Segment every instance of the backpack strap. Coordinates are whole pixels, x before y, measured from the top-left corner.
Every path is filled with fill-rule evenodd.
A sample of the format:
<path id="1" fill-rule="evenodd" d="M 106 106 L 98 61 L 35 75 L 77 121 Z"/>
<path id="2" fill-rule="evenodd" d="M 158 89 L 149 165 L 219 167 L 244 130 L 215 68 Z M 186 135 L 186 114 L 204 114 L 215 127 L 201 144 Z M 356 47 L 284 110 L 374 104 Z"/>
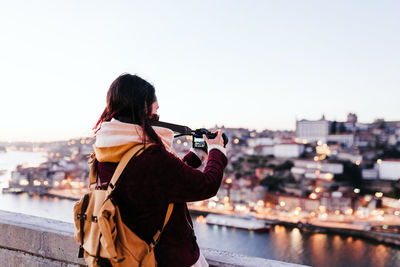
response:
<path id="1" fill-rule="evenodd" d="M 119 177 L 127 164 L 130 160 L 132 158 L 136 156 L 141 152 L 142 148 L 143 150 L 148 147 L 153 144 L 147 144 L 145 148 L 143 149 L 143 145 L 141 144 L 136 144 L 129 150 L 124 154 L 119 163 L 109 184 L 111 184 L 111 187 L 115 186 L 116 183 Z M 94 151 L 90 156 L 89 164 L 91 164 L 90 168 L 89 177 L 89 187 L 91 190 L 95 189 L 98 183 L 98 170 L 97 168 L 98 162 L 95 155 Z"/>
<path id="2" fill-rule="evenodd" d="M 147 148 L 152 145 L 151 143 L 144 146 L 141 144 L 136 145 L 126 152 L 121 159 L 115 170 L 110 182 L 109 182 L 107 190 L 107 198 L 109 198 L 111 194 L 114 189 L 117 182 L 124 169 L 131 159 L 139 155 Z M 170 203 L 168 207 L 162 228 L 156 232 L 150 245 L 150 250 L 154 249 L 155 246 L 158 242 L 161 236 L 161 234 L 169 220 L 173 210 L 174 204 Z M 92 172 L 92 167 L 91 170 Z M 91 178 L 92 179 L 93 175 Z"/>
<path id="3" fill-rule="evenodd" d="M 138 144 L 134 146 L 123 155 L 119 163 L 116 168 L 107 188 L 107 194 L 109 197 L 111 193 L 114 189 L 116 184 L 117 183 L 120 176 L 131 159 L 137 156 L 142 152 L 149 146 L 151 145 L 151 144 L 144 146 L 142 145 L 144 144 Z"/>
<path id="4" fill-rule="evenodd" d="M 161 229 L 159 231 L 158 229 L 156 233 L 153 237 L 153 239 L 151 243 L 150 244 L 150 251 L 154 249 L 154 248 L 157 244 L 165 227 L 169 220 L 173 210 L 174 204 L 172 203 L 170 203 L 167 210 L 163 225 Z"/>
<path id="5" fill-rule="evenodd" d="M 89 177 L 89 187 L 90 189 L 94 189 L 96 187 L 97 183 L 98 174 L 97 169 L 97 163 L 98 163 L 97 159 L 94 158 L 90 164 L 91 164 L 90 168 Z"/>
<path id="6" fill-rule="evenodd" d="M 80 223 L 80 246 L 78 256 L 78 258 L 82 258 L 84 255 L 83 242 L 84 244 L 84 229 L 83 231 L 84 225 L 84 221 L 85 221 L 87 216 L 86 215 L 85 213 L 87 209 L 89 200 L 89 194 L 85 194 L 85 196 L 84 196 L 81 208 L 81 212 L 77 215 L 77 219 L 79 219 Z"/>

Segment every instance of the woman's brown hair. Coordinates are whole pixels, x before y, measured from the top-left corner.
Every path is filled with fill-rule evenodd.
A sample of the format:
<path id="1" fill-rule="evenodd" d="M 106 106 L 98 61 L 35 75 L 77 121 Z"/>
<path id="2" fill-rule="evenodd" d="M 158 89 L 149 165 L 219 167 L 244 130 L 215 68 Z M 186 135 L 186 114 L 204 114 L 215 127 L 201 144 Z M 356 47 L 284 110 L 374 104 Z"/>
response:
<path id="1" fill-rule="evenodd" d="M 107 95 L 107 105 L 101 116 L 93 129 L 96 133 L 100 128 L 103 121 L 109 121 L 114 118 L 123 122 L 136 124 L 141 126 L 143 130 L 143 143 L 146 143 L 145 136 L 147 136 L 154 142 L 163 146 L 159 137 L 151 126 L 150 123 L 150 117 L 152 113 L 152 104 L 156 101 L 155 90 L 153 86 L 143 79 L 136 75 L 127 74 L 123 74 L 114 80 L 109 89 Z"/>

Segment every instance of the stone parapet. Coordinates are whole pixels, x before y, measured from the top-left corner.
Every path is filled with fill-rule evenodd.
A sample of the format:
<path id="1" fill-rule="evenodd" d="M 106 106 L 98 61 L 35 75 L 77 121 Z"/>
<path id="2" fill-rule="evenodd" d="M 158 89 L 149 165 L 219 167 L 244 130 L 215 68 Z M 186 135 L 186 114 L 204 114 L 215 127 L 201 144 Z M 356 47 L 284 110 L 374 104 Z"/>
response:
<path id="1" fill-rule="evenodd" d="M 73 237 L 74 228 L 71 223 L 64 222 L 12 212 L 0 211 L 0 261 L 4 267 L 24 266 L 35 267 L 44 266 L 48 267 L 65 266 L 72 267 L 85 266 L 84 260 L 77 257 L 78 251 L 78 246 Z M 202 252 L 211 266 L 220 267 L 287 267 L 302 266 L 294 264 L 271 260 L 246 256 L 212 249 L 202 248 Z"/>

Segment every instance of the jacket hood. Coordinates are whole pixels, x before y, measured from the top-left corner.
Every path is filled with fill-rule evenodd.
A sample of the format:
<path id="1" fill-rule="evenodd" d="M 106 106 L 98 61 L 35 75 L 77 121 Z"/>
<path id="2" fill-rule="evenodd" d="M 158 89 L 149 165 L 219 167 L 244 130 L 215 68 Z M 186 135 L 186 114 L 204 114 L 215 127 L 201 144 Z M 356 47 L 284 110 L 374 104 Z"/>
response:
<path id="1" fill-rule="evenodd" d="M 119 162 L 122 156 L 132 147 L 137 144 L 142 143 L 143 139 L 143 130 L 141 126 L 134 124 L 126 123 L 113 119 L 111 121 L 102 123 L 101 127 L 96 136 L 96 141 L 93 147 L 95 151 L 96 157 L 99 162 Z M 172 143 L 174 134 L 172 130 L 163 127 L 153 126 L 153 128 L 168 151 L 172 151 Z M 148 137 L 146 137 L 146 142 L 150 142 Z"/>

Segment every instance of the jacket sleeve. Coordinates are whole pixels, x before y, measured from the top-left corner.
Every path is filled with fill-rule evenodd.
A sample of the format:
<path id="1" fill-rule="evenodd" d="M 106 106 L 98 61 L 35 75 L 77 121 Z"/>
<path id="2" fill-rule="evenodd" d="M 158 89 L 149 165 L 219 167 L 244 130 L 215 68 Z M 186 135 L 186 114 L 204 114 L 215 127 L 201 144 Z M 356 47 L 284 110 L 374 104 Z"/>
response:
<path id="1" fill-rule="evenodd" d="M 184 162 L 188 165 L 194 168 L 196 168 L 200 167 L 202 163 L 198 156 L 194 153 L 193 152 L 189 152 L 184 156 L 183 161 Z"/>
<path id="2" fill-rule="evenodd" d="M 165 193 L 166 200 L 173 203 L 197 201 L 207 199 L 216 195 L 221 183 L 223 176 L 223 171 L 227 163 L 227 159 L 225 155 L 217 149 L 212 149 L 209 154 L 207 164 L 203 171 L 198 170 L 193 168 L 171 154 L 165 150 L 165 159 L 163 171 L 165 176 L 171 179 L 168 183 L 168 187 Z"/>

